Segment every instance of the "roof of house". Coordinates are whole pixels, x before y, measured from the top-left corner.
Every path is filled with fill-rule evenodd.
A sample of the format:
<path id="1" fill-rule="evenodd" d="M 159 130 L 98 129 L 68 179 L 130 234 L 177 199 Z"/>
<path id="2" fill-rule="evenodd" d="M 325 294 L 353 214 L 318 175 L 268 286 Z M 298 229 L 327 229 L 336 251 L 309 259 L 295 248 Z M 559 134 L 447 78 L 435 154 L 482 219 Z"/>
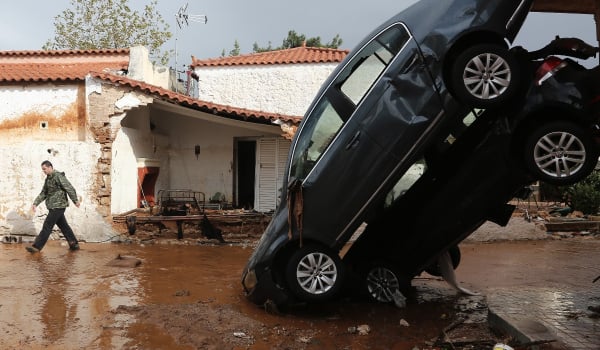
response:
<path id="1" fill-rule="evenodd" d="M 121 86 L 126 86 L 151 95 L 155 98 L 184 106 L 208 113 L 220 115 L 239 120 L 270 123 L 276 120 L 297 124 L 301 121 L 302 117 L 296 116 L 290 116 L 274 113 L 256 111 L 212 103 L 196 99 L 189 96 L 123 76 L 107 73 L 91 72 L 90 75 L 95 78 Z"/>
<path id="2" fill-rule="evenodd" d="M 49 50 L 27 51 L 0 51 L 0 82 L 33 82 L 56 81 L 74 81 L 83 80 L 90 71 L 111 72 L 126 71 L 129 64 L 129 49 L 107 49 L 103 50 Z"/>
<path id="3" fill-rule="evenodd" d="M 294 48 L 242 55 L 217 58 L 212 59 L 200 60 L 192 56 L 192 62 L 191 67 L 222 66 L 251 65 L 295 64 L 306 63 L 340 63 L 347 55 L 350 50 L 345 50 L 317 47 L 308 47 L 304 46 Z"/>
<path id="4" fill-rule="evenodd" d="M 268 123 L 278 120 L 295 125 L 300 124 L 301 116 L 288 116 L 269 112 L 255 111 L 202 101 L 173 91 L 126 77 L 122 73 L 127 71 L 129 63 L 129 49 L 116 49 L 112 50 L 71 50 L 49 51 L 0 51 L 0 83 L 47 82 L 64 82 L 83 81 L 89 73 L 94 77 L 111 83 L 130 87 L 149 94 L 158 99 L 213 114 L 234 119 L 262 123 Z"/>

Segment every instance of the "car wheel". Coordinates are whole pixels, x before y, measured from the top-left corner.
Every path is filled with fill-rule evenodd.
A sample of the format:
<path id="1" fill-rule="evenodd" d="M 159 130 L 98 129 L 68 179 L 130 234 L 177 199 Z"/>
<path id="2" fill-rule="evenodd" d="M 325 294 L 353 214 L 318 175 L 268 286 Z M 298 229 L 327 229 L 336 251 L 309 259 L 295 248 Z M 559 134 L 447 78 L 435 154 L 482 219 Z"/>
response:
<path id="1" fill-rule="evenodd" d="M 519 67 L 516 59 L 508 49 L 499 45 L 483 44 L 468 48 L 455 58 L 451 73 L 451 88 L 458 100 L 475 108 L 489 108 L 497 106 L 514 96 L 519 85 Z"/>
<path id="2" fill-rule="evenodd" d="M 377 302 L 386 303 L 390 303 L 394 301 L 394 297 L 398 292 L 402 292 L 404 282 L 398 274 L 394 270 L 394 269 L 387 265 L 388 264 L 373 264 L 366 274 L 365 279 L 365 284 L 369 297 Z"/>
<path id="3" fill-rule="evenodd" d="M 294 252 L 287 265 L 286 272 L 286 280 L 291 291 L 299 298 L 305 301 L 316 302 L 328 300 L 334 296 L 339 290 L 343 282 L 344 272 L 343 264 L 339 256 L 328 249 L 323 248 L 316 245 L 307 245 Z"/>
<path id="4" fill-rule="evenodd" d="M 460 250 L 458 246 L 452 246 L 452 247 L 448 249 L 452 263 L 453 269 L 456 269 L 460 263 L 461 257 L 461 255 Z M 437 261 L 435 263 L 425 269 L 426 270 L 424 271 L 433 276 L 439 277 L 443 276 L 442 275 L 441 269 Z"/>
<path id="5" fill-rule="evenodd" d="M 525 144 L 525 163 L 530 172 L 541 181 L 556 185 L 569 185 L 580 181 L 591 173 L 598 161 L 598 151 L 591 134 L 579 126 L 570 122 L 558 121 L 540 127 L 531 134 Z"/>

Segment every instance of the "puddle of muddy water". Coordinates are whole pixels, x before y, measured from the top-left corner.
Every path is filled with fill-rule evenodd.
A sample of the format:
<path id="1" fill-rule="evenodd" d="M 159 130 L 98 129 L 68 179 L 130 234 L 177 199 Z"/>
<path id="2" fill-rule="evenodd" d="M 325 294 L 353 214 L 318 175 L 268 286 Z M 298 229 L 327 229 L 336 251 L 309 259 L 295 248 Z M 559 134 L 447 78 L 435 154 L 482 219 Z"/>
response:
<path id="1" fill-rule="evenodd" d="M 0 348 L 101 349 L 192 349 L 196 348 L 235 349 L 302 349 L 333 348 L 370 349 L 375 348 L 410 349 L 419 342 L 436 337 L 455 312 L 450 301 L 457 294 L 443 282 L 425 279 L 414 281 L 421 297 L 403 309 L 364 301 L 344 300 L 325 305 L 309 306 L 284 314 L 271 314 L 245 300 L 240 282 L 241 271 L 252 251 L 251 247 L 224 245 L 170 245 L 82 244 L 81 251 L 71 252 L 58 242 L 51 241 L 41 253 L 32 255 L 26 252 L 22 244 L 0 244 L 0 327 L 3 333 L 0 339 Z M 119 255 L 140 258 L 141 264 L 136 267 L 116 267 L 106 265 Z M 371 331 L 364 336 L 348 331 L 360 325 L 368 325 Z"/>

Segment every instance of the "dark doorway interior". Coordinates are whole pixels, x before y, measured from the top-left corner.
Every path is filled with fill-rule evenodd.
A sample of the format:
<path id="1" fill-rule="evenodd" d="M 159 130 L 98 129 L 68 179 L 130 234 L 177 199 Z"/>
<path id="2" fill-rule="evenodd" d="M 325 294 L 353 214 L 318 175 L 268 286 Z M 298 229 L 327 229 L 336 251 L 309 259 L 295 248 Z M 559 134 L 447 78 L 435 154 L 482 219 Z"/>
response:
<path id="1" fill-rule="evenodd" d="M 256 141 L 251 140 L 237 141 L 237 157 L 236 161 L 237 165 L 237 201 L 238 207 L 246 209 L 253 209 L 255 196 L 255 175 L 256 153 Z"/>

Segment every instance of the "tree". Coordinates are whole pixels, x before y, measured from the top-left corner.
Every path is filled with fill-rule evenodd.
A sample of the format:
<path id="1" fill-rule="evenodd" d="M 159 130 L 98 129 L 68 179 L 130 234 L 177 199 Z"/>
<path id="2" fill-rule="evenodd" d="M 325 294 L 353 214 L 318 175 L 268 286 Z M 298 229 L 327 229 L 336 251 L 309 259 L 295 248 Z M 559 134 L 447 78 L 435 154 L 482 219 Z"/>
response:
<path id="1" fill-rule="evenodd" d="M 287 38 L 283 40 L 283 45 L 282 43 L 281 49 L 285 49 L 303 46 L 303 43 L 305 43 L 307 47 L 318 47 L 337 48 L 341 45 L 342 41 L 339 37 L 339 33 L 330 43 L 324 44 L 321 43 L 321 39 L 319 36 L 307 39 L 304 34 L 299 35 L 293 30 L 289 30 Z"/>
<path id="2" fill-rule="evenodd" d="M 238 56 L 240 53 L 240 46 L 238 41 L 236 39 L 234 43 L 234 48 L 229 52 L 229 56 Z"/>
<path id="3" fill-rule="evenodd" d="M 170 51 L 161 52 L 160 47 L 173 36 L 169 30 L 169 26 L 156 9 L 157 0 L 151 0 L 150 4 L 145 6 L 142 13 L 131 9 L 127 0 L 71 0 L 71 9 L 67 9 L 54 18 L 55 33 L 54 38 L 47 41 L 43 46 L 43 50 L 68 50 L 109 49 L 126 48 L 138 45 L 147 47 L 153 60 L 157 61 L 164 65 L 168 63 Z"/>
<path id="4" fill-rule="evenodd" d="M 264 48 L 259 47 L 257 43 L 255 42 L 253 45 L 253 52 L 256 53 L 271 51 L 275 50 L 275 48 L 273 48 L 271 43 L 269 40 L 269 43 L 267 47 L 262 47 Z"/>
<path id="5" fill-rule="evenodd" d="M 272 46 L 271 42 L 269 42 L 267 47 L 260 47 L 256 41 L 253 45 L 253 52 L 256 53 L 287 49 L 302 46 L 305 42 L 307 47 L 324 47 L 337 49 L 343 42 L 338 33 L 332 40 L 332 41 L 325 44 L 321 44 L 321 38 L 319 37 L 306 38 L 305 34 L 297 34 L 294 30 L 290 30 L 287 37 L 283 41 L 281 46 L 277 47 Z M 239 55 L 239 44 L 236 39 L 234 46 L 234 50 L 230 51 L 230 56 Z M 237 54 L 233 54 L 236 48 L 237 50 Z M 222 57 L 224 55 L 225 49 L 223 51 Z"/>

